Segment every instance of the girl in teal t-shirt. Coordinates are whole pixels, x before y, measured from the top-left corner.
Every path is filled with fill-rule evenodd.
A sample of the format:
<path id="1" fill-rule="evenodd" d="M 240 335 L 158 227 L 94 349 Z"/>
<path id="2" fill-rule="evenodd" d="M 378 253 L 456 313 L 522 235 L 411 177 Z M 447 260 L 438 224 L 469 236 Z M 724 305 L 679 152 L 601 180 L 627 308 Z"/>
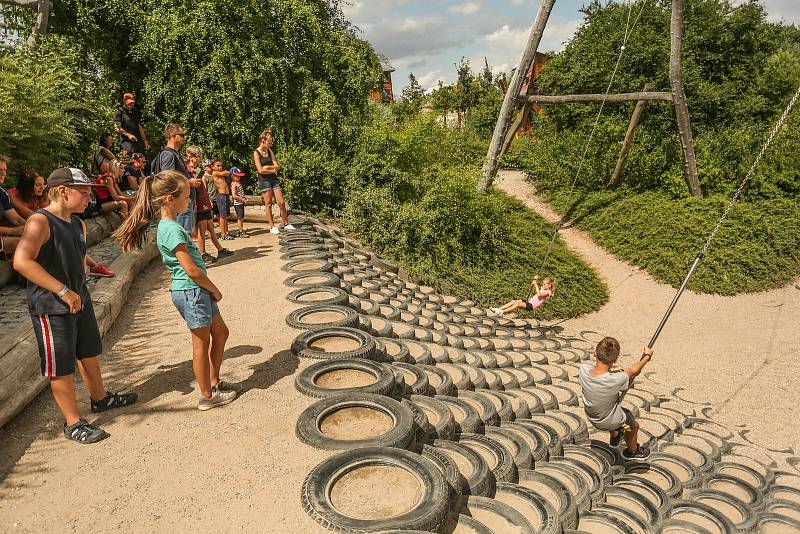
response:
<path id="1" fill-rule="evenodd" d="M 219 374 L 229 330 L 221 316 L 217 304 L 222 298 L 222 294 L 208 277 L 206 268 L 198 249 L 187 232 L 176 220 L 176 216 L 188 209 L 190 185 L 183 175 L 174 171 L 162 171 L 156 175 L 147 177 L 140 187 L 136 203 L 130 215 L 115 233 L 115 237 L 125 251 L 140 249 L 144 243 L 149 222 L 155 218 L 155 208 L 159 208 L 161 217 L 158 226 L 156 241 L 163 263 L 172 273 L 171 293 L 174 304 L 185 321 L 192 334 L 193 367 L 200 392 L 199 409 L 206 410 L 232 401 L 236 396 L 236 391 L 220 380 Z"/>

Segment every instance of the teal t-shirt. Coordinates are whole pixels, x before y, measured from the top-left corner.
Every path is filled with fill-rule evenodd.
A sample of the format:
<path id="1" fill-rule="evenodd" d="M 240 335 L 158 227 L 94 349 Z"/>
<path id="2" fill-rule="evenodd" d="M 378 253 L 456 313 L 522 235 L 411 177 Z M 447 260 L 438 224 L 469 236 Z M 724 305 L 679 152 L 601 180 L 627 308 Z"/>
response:
<path id="1" fill-rule="evenodd" d="M 171 290 L 185 290 L 199 287 L 188 275 L 182 267 L 175 254 L 175 248 L 181 244 L 185 244 L 196 265 L 205 273 L 208 273 L 199 251 L 190 236 L 182 226 L 174 220 L 162 219 L 158 223 L 157 236 L 157 244 L 163 263 L 172 273 Z"/>

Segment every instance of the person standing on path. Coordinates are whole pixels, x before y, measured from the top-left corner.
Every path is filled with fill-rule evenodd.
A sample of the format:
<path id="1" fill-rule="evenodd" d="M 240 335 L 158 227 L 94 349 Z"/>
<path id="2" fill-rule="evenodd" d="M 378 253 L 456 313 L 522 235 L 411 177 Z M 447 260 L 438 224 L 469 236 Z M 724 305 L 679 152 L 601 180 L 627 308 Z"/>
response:
<path id="1" fill-rule="evenodd" d="M 271 129 L 267 127 L 259 137 L 259 146 L 254 150 L 253 157 L 254 164 L 257 170 L 259 191 L 262 196 L 268 221 L 271 227 L 271 234 L 277 234 L 281 231 L 274 224 L 272 209 L 273 195 L 279 207 L 284 230 L 295 230 L 294 226 L 288 223 L 288 215 L 280 184 L 277 175 L 280 168 L 272 150 L 273 139 Z"/>
<path id="2" fill-rule="evenodd" d="M 47 180 L 49 203 L 48 208 L 40 209 L 29 218 L 14 258 L 14 269 L 27 279 L 27 299 L 39 352 L 42 375 L 48 378 L 54 398 L 65 419 L 63 431 L 66 438 L 83 444 L 94 443 L 109 436 L 105 431 L 82 418 L 78 410 L 73 377 L 76 364 L 89 391 L 91 411 L 95 413 L 136 403 L 138 397 L 136 393 L 115 394 L 105 390 L 98 357 L 102 352 L 102 341 L 88 288 L 84 269 L 86 254 L 86 227 L 78 215 L 84 211 L 89 201 L 92 182 L 82 171 L 72 168 L 59 168 L 52 172 Z"/>
<path id="3" fill-rule="evenodd" d="M 176 171 L 187 179 L 190 185 L 188 206 L 185 212 L 177 214 L 176 221 L 191 235 L 195 230 L 196 221 L 195 208 L 197 197 L 197 189 L 201 184 L 201 180 L 195 179 L 189 171 L 180 155 L 179 151 L 185 142 L 186 136 L 182 127 L 176 123 L 170 123 L 165 128 L 164 134 L 167 140 L 167 145 L 158 155 L 153 162 L 153 174 L 168 170 Z"/>
<path id="4" fill-rule="evenodd" d="M 175 171 L 162 171 L 156 175 L 147 177 L 142 185 L 132 214 L 113 234 L 124 251 L 140 249 L 144 244 L 149 223 L 156 217 L 156 210 L 160 210 L 156 241 L 163 263 L 172 273 L 171 291 L 173 303 L 185 321 L 191 333 L 193 353 L 192 365 L 200 394 L 198 409 L 203 411 L 232 402 L 237 394 L 235 387 L 222 381 L 219 375 L 229 331 L 221 315 L 217 304 L 223 295 L 207 275 L 207 269 L 198 249 L 187 232 L 176 220 L 176 216 L 188 208 L 190 185 L 183 175 Z"/>
<path id="5" fill-rule="evenodd" d="M 201 165 L 203 154 L 201 147 L 192 145 L 188 147 L 186 151 L 189 164 L 189 170 L 201 183 L 197 190 L 197 196 L 196 213 L 198 234 L 197 239 L 197 245 L 203 260 L 208 263 L 212 263 L 221 258 L 232 255 L 232 251 L 224 248 L 217 239 L 214 227 L 212 205 L 203 177 L 205 171 Z M 213 245 L 218 251 L 217 257 L 212 256 L 206 252 L 205 236 L 208 233 Z"/>
<path id="6" fill-rule="evenodd" d="M 135 153 L 144 153 L 150 146 L 143 127 L 141 124 L 141 116 L 139 112 L 135 107 L 136 100 L 134 94 L 128 92 L 123 94 L 123 103 L 114 113 L 114 119 L 115 130 L 119 133 L 122 150 L 129 156 Z"/>

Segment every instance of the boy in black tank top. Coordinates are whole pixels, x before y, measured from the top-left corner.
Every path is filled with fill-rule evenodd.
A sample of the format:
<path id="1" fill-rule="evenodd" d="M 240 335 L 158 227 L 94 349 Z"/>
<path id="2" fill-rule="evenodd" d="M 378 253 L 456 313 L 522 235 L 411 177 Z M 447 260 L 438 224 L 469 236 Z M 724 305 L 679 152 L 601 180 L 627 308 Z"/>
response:
<path id="1" fill-rule="evenodd" d="M 14 258 L 14 269 L 27 279 L 28 304 L 38 345 L 42 375 L 48 377 L 54 397 L 65 418 L 64 433 L 67 438 L 82 443 L 94 443 L 109 436 L 106 432 L 82 419 L 78 411 L 73 379 L 76 363 L 90 392 L 92 413 L 131 404 L 137 401 L 136 393 L 116 394 L 105 391 L 97 357 L 102 351 L 102 342 L 87 286 L 84 265 L 86 252 L 85 227 L 78 214 L 84 211 L 89 200 L 92 183 L 81 170 L 72 168 L 60 168 L 52 172 L 47 181 L 50 206 L 37 211 L 28 219 Z"/>

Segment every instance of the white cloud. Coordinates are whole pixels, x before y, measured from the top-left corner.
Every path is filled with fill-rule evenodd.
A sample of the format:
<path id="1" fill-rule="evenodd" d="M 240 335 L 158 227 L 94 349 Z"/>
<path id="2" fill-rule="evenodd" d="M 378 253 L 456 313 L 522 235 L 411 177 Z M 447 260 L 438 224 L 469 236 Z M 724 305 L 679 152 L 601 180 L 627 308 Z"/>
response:
<path id="1" fill-rule="evenodd" d="M 453 6 L 448 7 L 448 11 L 466 16 L 473 15 L 480 9 L 480 5 L 476 2 L 464 2 L 466 3 L 451 5 Z"/>
<path id="2" fill-rule="evenodd" d="M 761 0 L 760 2 L 767 12 L 767 19 L 771 22 L 782 22 L 790 24 L 800 25 L 800 3 L 796 0 Z M 734 6 L 745 3 L 750 0 L 733 0 Z"/>
<path id="3" fill-rule="evenodd" d="M 442 73 L 441 69 L 436 69 L 418 77 L 418 81 L 423 88 L 427 91 L 437 87 L 439 79 L 446 82 L 446 78 L 441 75 Z"/>

